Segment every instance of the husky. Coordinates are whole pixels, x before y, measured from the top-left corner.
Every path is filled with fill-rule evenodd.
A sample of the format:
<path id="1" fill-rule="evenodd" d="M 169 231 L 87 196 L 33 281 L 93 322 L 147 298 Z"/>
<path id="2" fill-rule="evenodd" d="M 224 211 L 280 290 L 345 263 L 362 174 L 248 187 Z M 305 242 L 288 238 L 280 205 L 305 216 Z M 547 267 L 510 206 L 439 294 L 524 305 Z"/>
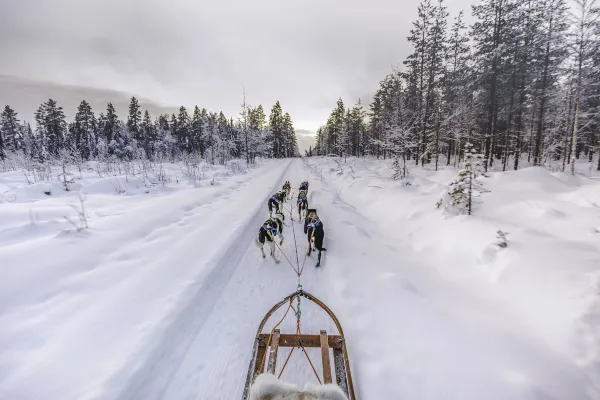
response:
<path id="1" fill-rule="evenodd" d="M 282 191 L 286 193 L 285 194 L 284 200 L 288 200 L 291 193 L 291 185 L 289 181 L 286 181 L 283 186 L 282 189 Z"/>
<path id="2" fill-rule="evenodd" d="M 324 227 L 322 222 L 317 215 L 315 210 L 308 210 L 304 225 L 304 232 L 307 236 L 308 242 L 308 246 L 307 255 L 310 256 L 312 251 L 318 251 L 318 260 L 316 266 L 319 267 L 321 260 L 321 252 L 327 249 L 323 247 L 324 233 Z"/>
<path id="3" fill-rule="evenodd" d="M 307 191 L 305 190 L 301 190 L 298 195 L 297 204 L 298 214 L 300 220 L 302 217 L 302 211 L 306 211 L 308 208 Z"/>
<path id="4" fill-rule="evenodd" d="M 285 196 L 285 192 L 281 191 L 276 193 L 268 200 L 268 206 L 269 214 L 272 215 L 274 208 L 276 213 L 281 214 L 282 214 L 283 210 L 283 203 Z"/>
<path id="5" fill-rule="evenodd" d="M 255 239 L 255 244 L 260 250 L 263 258 L 267 258 L 264 249 L 265 242 L 270 246 L 270 254 L 277 264 L 281 261 L 275 255 L 276 246 L 275 241 L 279 236 L 279 246 L 283 243 L 284 238 L 283 233 L 283 214 L 276 213 L 268 219 L 267 219 L 259 229 L 258 233 Z"/>

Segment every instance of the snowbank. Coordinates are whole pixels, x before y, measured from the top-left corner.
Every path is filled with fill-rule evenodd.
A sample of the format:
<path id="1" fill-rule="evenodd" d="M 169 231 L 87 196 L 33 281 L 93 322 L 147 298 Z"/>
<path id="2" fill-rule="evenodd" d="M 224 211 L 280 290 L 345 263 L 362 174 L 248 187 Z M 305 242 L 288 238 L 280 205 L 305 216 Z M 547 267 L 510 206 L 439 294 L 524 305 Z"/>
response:
<path id="1" fill-rule="evenodd" d="M 5 202 L 0 204 L 0 264 L 2 271 L 0 282 L 0 399 L 82 399 L 115 398 L 135 373 L 160 356 L 161 346 L 169 332 L 174 331 L 196 294 L 208 285 L 215 285 L 228 271 L 224 258 L 232 255 L 226 249 L 250 228 L 249 223 L 285 169 L 287 161 L 268 161 L 250 170 L 233 170 L 218 166 L 206 166 L 204 176 L 184 176 L 185 165 L 156 165 L 154 171 L 112 175 L 99 177 L 94 168 L 81 172 L 72 170 L 76 177 L 67 192 L 56 176 L 49 182 L 28 183 L 23 171 L 1 173 L 0 178 Z M 78 213 L 85 213 L 89 228 L 79 230 L 63 218 L 68 217 L 79 225 Z M 75 188 L 85 194 L 84 211 Z M 51 191 L 50 195 L 42 194 L 47 186 Z"/>
<path id="2" fill-rule="evenodd" d="M 317 157 L 304 160 L 320 183 L 313 193 L 318 199 L 312 202 L 328 228 L 326 238 L 336 241 L 328 246 L 329 267 L 339 276 L 333 298 L 338 307 L 347 310 L 350 299 L 361 298 L 361 309 L 378 311 L 362 314 L 352 307 L 345 320 L 352 320 L 348 335 L 353 336 L 359 357 L 373 357 L 377 354 L 391 354 L 394 359 L 358 365 L 359 381 L 372 380 L 365 391 L 375 398 L 399 397 L 433 399 L 435 390 L 456 390 L 452 398 L 469 399 L 480 390 L 484 398 L 562 399 L 600 399 L 600 204 L 600 181 L 580 176 L 572 178 L 540 168 L 531 168 L 503 173 L 494 171 L 482 180 L 487 191 L 478 199 L 472 216 L 450 215 L 436 208 L 436 203 L 457 171 L 447 167 L 436 172 L 413 167 L 409 186 L 390 180 L 389 162 L 351 158 L 347 160 Z M 348 259 L 343 267 L 332 260 L 351 240 L 356 250 L 353 231 L 373 248 L 365 254 L 364 271 L 352 268 L 357 262 Z M 373 356 L 363 352 L 365 325 L 379 331 L 392 314 L 402 322 L 386 327 L 387 333 L 377 333 L 371 342 L 384 342 L 393 346 L 372 349 Z M 406 378 L 405 387 L 394 390 L 373 388 L 379 380 L 376 371 L 399 380 Z M 490 394 L 475 386 L 467 390 L 461 381 L 471 374 L 473 381 L 488 382 Z M 361 287 L 362 295 L 348 294 L 345 285 Z M 433 348 L 457 364 L 454 368 L 432 352 Z M 419 392 L 420 384 L 407 376 L 430 385 L 429 393 Z M 518 395 L 511 387 L 515 384 L 530 388 Z M 455 379 L 455 384 L 430 381 L 436 376 L 442 380 Z M 506 233 L 507 244 L 505 248 L 497 231 Z M 430 302 L 427 311 L 418 304 L 424 301 Z M 330 219 L 341 220 L 342 226 L 332 225 Z M 495 378 L 494 368 L 504 370 Z M 443 327 L 439 335 L 430 330 Z M 408 341 L 408 345 L 394 343 L 402 340 Z"/>

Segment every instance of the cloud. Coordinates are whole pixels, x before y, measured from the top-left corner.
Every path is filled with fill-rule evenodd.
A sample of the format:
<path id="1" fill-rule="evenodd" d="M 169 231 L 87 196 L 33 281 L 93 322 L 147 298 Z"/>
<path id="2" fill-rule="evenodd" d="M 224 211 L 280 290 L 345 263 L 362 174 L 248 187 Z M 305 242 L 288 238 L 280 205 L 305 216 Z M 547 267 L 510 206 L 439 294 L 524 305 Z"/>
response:
<path id="1" fill-rule="evenodd" d="M 111 101 L 118 115 L 125 119 L 132 94 L 117 91 L 39 82 L 0 74 L 0 106 L 8 104 L 19 113 L 18 119 L 33 123 L 33 115 L 40 104 L 51 98 L 57 101 L 63 108 L 68 119 L 72 119 L 81 100 L 87 100 L 96 114 L 106 111 L 107 102 Z M 162 106 L 148 99 L 139 98 L 140 105 L 143 110 L 148 110 L 154 116 L 165 113 L 178 113 L 179 107 Z"/>
<path id="2" fill-rule="evenodd" d="M 179 0 L 7 0 L 0 14 L 0 55 L 0 73 L 39 82 L 88 88 L 92 92 L 98 89 L 138 95 L 162 107 L 192 106 L 196 104 L 234 116 L 238 114 L 244 87 L 250 104 L 262 104 L 267 111 L 278 99 L 299 128 L 314 130 L 324 122 L 340 95 L 349 106 L 361 96 L 365 105 L 382 78 L 411 51 L 406 39 L 416 13 L 417 1 L 405 2 L 382 0 L 361 1 L 307 0 L 302 1 L 268 0 L 223 0 L 215 1 Z M 449 0 L 451 10 L 467 5 L 466 0 Z"/>

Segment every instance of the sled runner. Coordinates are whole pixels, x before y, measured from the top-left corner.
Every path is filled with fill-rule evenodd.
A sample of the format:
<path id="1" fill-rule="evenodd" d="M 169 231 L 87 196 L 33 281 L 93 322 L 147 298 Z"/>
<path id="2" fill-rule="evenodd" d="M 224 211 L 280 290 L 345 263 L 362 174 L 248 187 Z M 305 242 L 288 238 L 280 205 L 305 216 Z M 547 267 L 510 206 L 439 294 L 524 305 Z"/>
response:
<path id="1" fill-rule="evenodd" d="M 321 348 L 321 360 L 323 368 L 323 376 L 321 381 L 309 357 L 310 364 L 321 385 L 336 383 L 349 400 L 356 400 L 351 373 L 346 343 L 342 328 L 338 320 L 331 310 L 321 301 L 309 293 L 304 291 L 301 288 L 272 307 L 260 323 L 255 339 L 242 400 L 249 400 L 252 386 L 258 376 L 266 372 L 275 375 L 278 358 L 278 351 L 280 347 L 291 347 L 293 352 L 295 348 L 306 353 L 305 347 Z M 319 334 L 300 334 L 300 319 L 299 304 L 302 297 L 307 299 L 316 304 L 328 314 L 335 324 L 339 333 L 338 335 L 331 335 L 322 329 Z M 288 310 L 294 310 L 293 303 L 294 299 L 298 301 L 298 310 L 296 314 L 298 321 L 296 334 L 281 333 L 278 327 L 285 317 L 276 325 L 270 333 L 262 333 L 263 329 L 270 317 L 282 306 L 289 304 Z M 335 383 L 333 379 L 331 370 L 330 347 L 333 351 L 333 369 L 335 373 Z M 279 376 L 287 364 L 286 360 Z M 266 361 L 268 352 L 268 362 Z"/>

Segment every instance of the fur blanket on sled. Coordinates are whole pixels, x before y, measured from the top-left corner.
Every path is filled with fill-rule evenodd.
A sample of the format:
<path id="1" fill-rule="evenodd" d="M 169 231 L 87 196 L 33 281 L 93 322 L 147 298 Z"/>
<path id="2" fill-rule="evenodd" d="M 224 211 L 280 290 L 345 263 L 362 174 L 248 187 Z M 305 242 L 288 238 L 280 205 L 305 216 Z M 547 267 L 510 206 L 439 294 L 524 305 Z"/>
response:
<path id="1" fill-rule="evenodd" d="M 265 373 L 258 376 L 251 388 L 249 400 L 348 400 L 342 390 L 336 384 L 316 385 L 306 384 L 304 390 L 300 391 L 296 385 L 291 384 L 278 380 L 274 375 Z"/>

